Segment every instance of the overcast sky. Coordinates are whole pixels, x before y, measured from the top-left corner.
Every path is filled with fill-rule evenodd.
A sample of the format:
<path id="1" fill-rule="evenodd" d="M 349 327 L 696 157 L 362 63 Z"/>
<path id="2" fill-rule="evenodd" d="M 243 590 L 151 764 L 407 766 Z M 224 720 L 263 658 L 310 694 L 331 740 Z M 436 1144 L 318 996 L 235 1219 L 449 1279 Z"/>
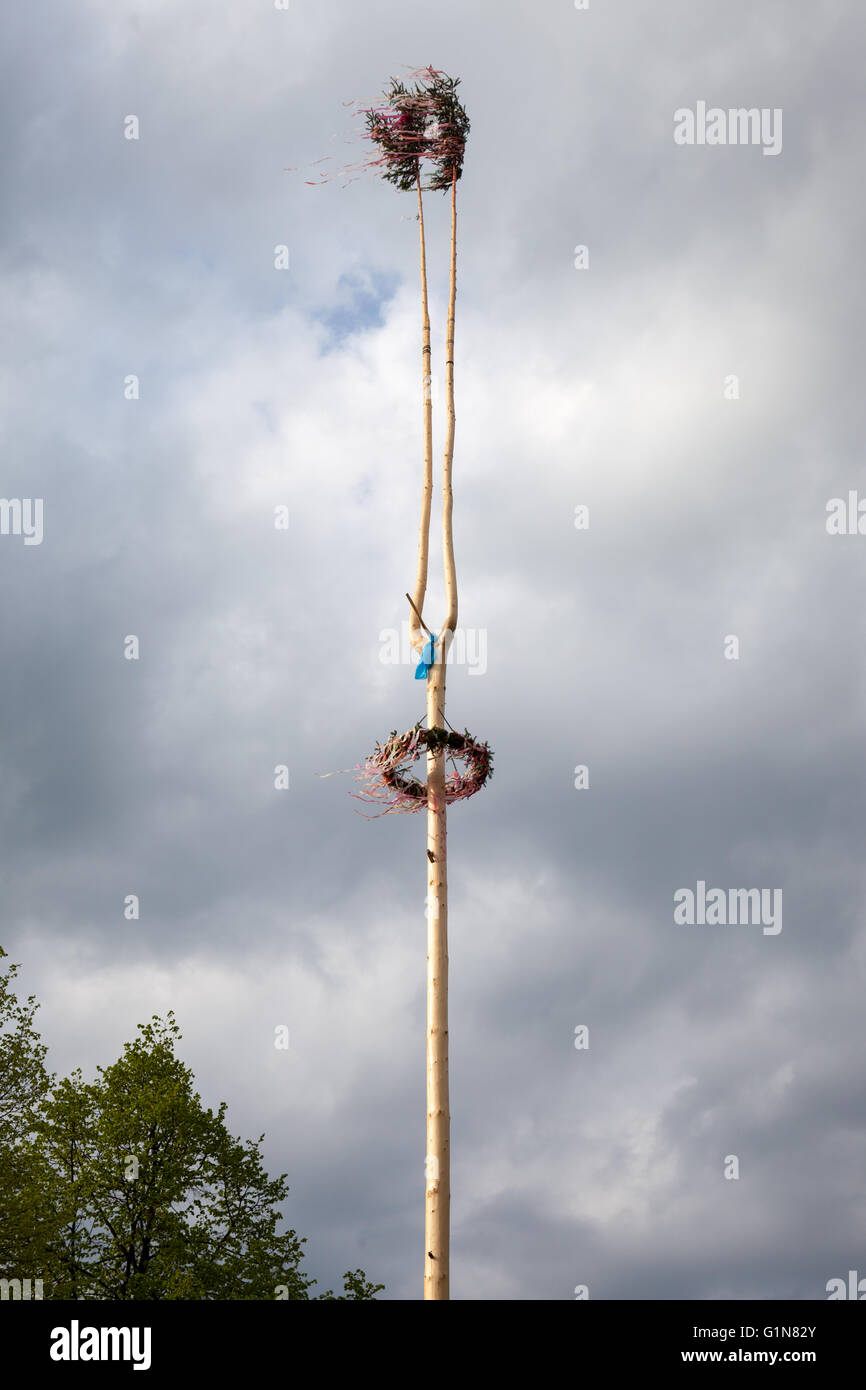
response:
<path id="1" fill-rule="evenodd" d="M 308 1238 L 308 1267 L 326 1288 L 359 1264 L 397 1300 L 422 1293 L 425 1120 L 424 817 L 363 818 L 350 771 L 391 730 L 409 728 L 425 709 L 410 663 L 383 661 L 414 577 L 421 460 L 417 235 L 413 201 L 371 175 L 310 186 L 312 160 L 360 157 L 351 101 L 374 100 L 390 77 L 429 63 L 459 77 L 472 126 L 459 202 L 454 518 L 464 659 L 448 672 L 448 718 L 494 747 L 493 783 L 449 814 L 453 1298 L 466 1299 L 642 1298 L 823 1299 L 828 1279 L 866 1268 L 864 985 L 865 536 L 827 534 L 828 501 L 864 491 L 863 12 L 856 0 L 665 0 L 476 2 L 204 0 L 32 0 L 5 13 L 2 65 L 3 498 L 44 500 L 42 544 L 0 534 L 0 940 L 36 995 L 53 1070 L 108 1064 L 149 1016 L 174 1008 L 204 1102 L 227 1100 L 234 1133 L 265 1137 L 268 1169 L 289 1174 L 288 1222 Z M 782 892 L 781 928 L 675 922 L 674 894 L 698 887 Z M 448 200 L 428 196 L 437 474 L 442 456 Z M 675 111 L 775 111 L 777 152 L 760 143 L 676 144 Z M 445 614 L 437 525 L 425 617 L 437 628 Z M 123 917 L 128 894 L 140 897 L 140 920 Z"/>

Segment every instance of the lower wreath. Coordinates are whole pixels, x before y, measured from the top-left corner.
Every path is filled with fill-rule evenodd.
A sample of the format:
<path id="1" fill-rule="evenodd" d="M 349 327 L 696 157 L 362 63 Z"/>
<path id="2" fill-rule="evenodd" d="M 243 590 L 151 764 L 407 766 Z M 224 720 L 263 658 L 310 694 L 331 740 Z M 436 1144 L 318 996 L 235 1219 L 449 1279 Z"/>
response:
<path id="1" fill-rule="evenodd" d="M 472 796 L 491 779 L 493 771 L 493 754 L 488 744 L 477 741 L 466 731 L 462 734 L 436 726 L 427 729 L 419 723 L 402 735 L 393 730 L 385 744 L 377 744 L 373 753 L 367 759 L 357 779 L 366 785 L 360 799 L 379 803 L 387 802 L 386 812 L 413 812 L 422 810 L 427 804 L 428 794 L 427 784 L 408 775 L 408 768 L 427 752 L 443 751 L 448 755 L 459 757 L 465 763 L 465 771 L 448 771 L 445 780 L 445 803 L 449 804 Z"/>

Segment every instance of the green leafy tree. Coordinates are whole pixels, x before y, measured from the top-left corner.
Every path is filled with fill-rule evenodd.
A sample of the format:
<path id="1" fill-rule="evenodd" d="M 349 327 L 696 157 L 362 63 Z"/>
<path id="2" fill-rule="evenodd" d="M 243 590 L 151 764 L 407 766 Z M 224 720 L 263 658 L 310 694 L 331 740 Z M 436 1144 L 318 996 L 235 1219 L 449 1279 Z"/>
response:
<path id="1" fill-rule="evenodd" d="M 35 999 L 18 1002 L 13 989 L 15 965 L 0 974 L 0 1278 L 43 1278 L 45 1298 L 111 1300 L 372 1300 L 384 1286 L 370 1283 L 362 1270 L 346 1271 L 343 1294 L 311 1292 L 316 1282 L 300 1269 L 305 1241 L 294 1230 L 278 1231 L 288 1187 L 285 1175 L 270 1179 L 263 1166 L 259 1140 L 243 1142 L 231 1135 L 225 1123 L 226 1103 L 215 1110 L 204 1108 L 191 1071 L 175 1054 L 180 1033 L 172 1013 L 144 1024 L 113 1065 L 99 1069 L 96 1081 L 86 1082 L 80 1070 L 55 1083 L 44 1070 L 45 1047 L 34 1028 Z"/>
<path id="2" fill-rule="evenodd" d="M 179 1030 L 171 1012 L 165 1022 L 155 1015 L 112 1066 L 98 1069 L 98 1080 L 87 1084 L 78 1071 L 59 1085 L 47 1101 L 35 1148 L 55 1174 L 54 1213 L 59 1234 L 50 1261 L 51 1297 L 111 1300 L 213 1300 L 310 1299 L 314 1281 L 299 1269 L 305 1241 L 292 1230 L 279 1232 L 280 1207 L 288 1191 L 285 1175 L 272 1180 L 264 1170 L 259 1140 L 242 1142 L 231 1135 L 225 1123 L 225 1102 L 216 1111 L 203 1107 L 191 1070 L 174 1053 Z M 361 1271 L 348 1275 L 343 1299 L 372 1298 L 382 1286 L 369 1284 Z"/>
<path id="3" fill-rule="evenodd" d="M 38 1006 L 34 995 L 19 1001 L 14 984 L 19 967 L 15 964 L 3 965 L 8 955 L 0 946 L 0 1277 L 39 1277 L 44 1261 L 44 1246 L 49 1229 L 44 1217 L 44 1188 L 50 1177 L 46 1169 L 33 1160 L 30 1143 L 36 1120 L 51 1082 L 43 1062 L 47 1051 L 33 1023 Z"/>

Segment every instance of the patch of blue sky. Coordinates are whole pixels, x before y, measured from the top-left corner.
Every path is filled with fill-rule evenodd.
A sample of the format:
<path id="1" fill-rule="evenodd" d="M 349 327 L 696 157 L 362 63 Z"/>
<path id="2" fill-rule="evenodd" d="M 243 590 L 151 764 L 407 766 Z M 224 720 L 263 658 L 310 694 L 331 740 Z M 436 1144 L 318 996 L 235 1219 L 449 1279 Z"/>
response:
<path id="1" fill-rule="evenodd" d="M 321 356 L 336 350 L 350 337 L 383 326 L 385 308 L 395 294 L 400 282 L 400 276 L 372 271 L 354 271 L 340 276 L 336 288 L 335 302 L 327 308 L 313 311 L 312 317 L 326 328 L 328 336 L 321 348 Z"/>

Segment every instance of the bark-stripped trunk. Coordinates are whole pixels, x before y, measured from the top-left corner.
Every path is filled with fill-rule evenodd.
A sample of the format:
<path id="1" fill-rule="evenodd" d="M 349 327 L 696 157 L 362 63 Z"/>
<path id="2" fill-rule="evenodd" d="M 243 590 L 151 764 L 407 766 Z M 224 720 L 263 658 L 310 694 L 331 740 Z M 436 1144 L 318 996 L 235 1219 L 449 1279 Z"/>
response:
<path id="1" fill-rule="evenodd" d="M 451 200 L 451 240 L 449 308 L 446 341 L 446 396 L 447 424 L 443 466 L 443 555 L 447 615 L 443 629 L 456 630 L 458 610 L 457 585 L 452 528 L 453 497 L 452 492 L 452 470 L 455 430 L 454 387 L 454 354 L 456 283 L 456 176 L 452 173 Z"/>
<path id="2" fill-rule="evenodd" d="M 420 172 L 417 172 L 417 181 L 422 307 L 422 373 L 424 452 L 424 474 L 415 588 L 412 597 L 418 614 L 422 614 L 427 582 L 432 492 L 432 404 L 431 381 L 431 341 L 428 302 L 425 237 Z M 410 608 L 410 640 L 413 647 L 420 653 L 425 637 L 417 616 Z"/>
<path id="3" fill-rule="evenodd" d="M 444 796 L 444 751 L 427 754 L 428 815 L 427 826 L 427 1136 L 424 1300 L 447 1300 L 449 1296 L 450 1208 L 450 1120 L 448 1058 L 448 992 L 446 808 Z M 443 727 L 447 646 L 440 650 L 437 642 L 436 660 L 427 677 L 427 727 Z"/>
<path id="4" fill-rule="evenodd" d="M 445 754 L 443 750 L 427 755 L 428 818 L 427 827 L 428 874 L 427 915 L 427 1175 L 425 1206 L 425 1300 L 447 1300 L 449 1296 L 450 1222 L 450 1121 L 448 1056 L 447 831 L 445 795 Z M 445 684 L 447 651 L 457 620 L 457 590 L 452 528 L 452 469 L 455 429 L 454 390 L 454 331 L 456 288 L 456 178 L 452 176 L 450 287 L 446 345 L 446 398 L 447 422 L 443 469 L 443 555 L 447 616 L 435 648 L 436 659 L 427 676 L 427 722 L 429 727 L 445 727 Z"/>

